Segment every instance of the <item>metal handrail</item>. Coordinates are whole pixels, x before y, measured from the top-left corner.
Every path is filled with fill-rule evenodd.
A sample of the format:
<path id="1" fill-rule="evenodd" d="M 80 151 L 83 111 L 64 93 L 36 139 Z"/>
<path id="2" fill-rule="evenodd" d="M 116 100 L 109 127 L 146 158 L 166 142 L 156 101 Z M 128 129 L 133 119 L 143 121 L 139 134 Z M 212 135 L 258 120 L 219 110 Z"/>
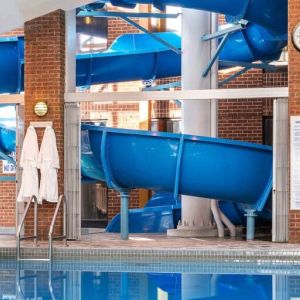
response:
<path id="1" fill-rule="evenodd" d="M 17 241 L 17 260 L 21 260 L 20 255 L 21 240 L 29 239 L 33 239 L 34 241 L 34 245 L 37 246 L 37 235 L 38 215 L 38 204 L 37 197 L 33 195 L 27 203 L 20 223 L 18 227 L 16 235 Z M 24 225 L 25 220 L 30 207 L 30 205 L 32 202 L 33 201 L 34 203 L 34 232 L 33 236 L 25 236 L 21 237 L 21 232 Z"/>
<path id="2" fill-rule="evenodd" d="M 67 218 L 67 209 L 66 198 L 64 195 L 60 195 L 57 203 L 53 217 L 51 223 L 49 230 L 48 236 L 49 248 L 49 258 L 50 262 L 52 259 L 53 243 L 53 239 L 61 239 L 65 241 L 65 246 L 68 246 L 67 241 L 67 226 L 66 222 Z M 55 223 L 57 218 L 58 212 L 62 202 L 63 202 L 63 236 L 53 237 L 53 232 Z"/>

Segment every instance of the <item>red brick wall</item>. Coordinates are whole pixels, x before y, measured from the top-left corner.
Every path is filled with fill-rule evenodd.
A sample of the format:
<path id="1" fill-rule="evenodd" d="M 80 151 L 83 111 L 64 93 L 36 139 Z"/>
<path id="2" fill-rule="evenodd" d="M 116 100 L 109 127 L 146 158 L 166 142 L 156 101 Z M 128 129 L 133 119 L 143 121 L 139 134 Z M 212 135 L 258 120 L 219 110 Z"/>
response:
<path id="1" fill-rule="evenodd" d="M 300 19 L 300 2 L 297 0 L 289 0 L 289 12 L 288 33 L 288 37 L 289 69 L 288 75 L 289 91 L 289 116 L 300 116 L 300 53 L 294 47 L 291 42 L 290 35 L 294 28 L 298 23 Z M 294 210 L 289 212 L 289 242 L 300 242 L 300 211 Z"/>
<path id="2" fill-rule="evenodd" d="M 263 116 L 272 115 L 272 100 L 268 101 L 256 99 L 258 100 L 228 101 L 220 101 L 219 110 L 219 137 L 230 138 L 260 143 L 262 142 L 262 120 Z M 130 128 L 137 129 L 139 125 L 139 107 L 137 103 L 119 103 L 113 102 L 108 104 L 86 103 L 82 104 L 82 119 L 108 119 L 108 126 Z M 283 86 L 287 86 L 287 74 L 286 70 L 272 73 L 267 73 L 257 70 L 252 70 L 231 82 L 227 87 L 233 88 Z M 172 101 L 152 101 L 152 118 L 180 117 L 181 114 L 179 106 Z M 112 43 L 115 38 L 124 33 L 136 33 L 138 30 L 120 19 L 110 18 L 108 21 L 108 46 Z M 46 16 L 41 26 L 50 26 L 46 29 L 41 27 L 48 32 L 44 40 L 35 44 L 37 56 L 42 50 L 38 49 L 45 44 L 48 50 L 50 46 L 48 41 L 52 39 L 51 35 L 57 32 L 60 40 L 58 43 L 62 42 L 63 29 L 58 23 L 52 24 L 50 20 L 52 17 Z M 114 191 L 109 191 L 109 218 L 119 211 L 119 197 Z M 40 82 L 32 83 L 31 91 L 40 89 L 39 94 L 47 100 L 50 96 L 50 91 L 45 91 L 39 87 Z M 122 90 L 128 89 L 135 90 L 141 86 L 141 82 L 122 84 Z M 131 195 L 130 207 L 138 207 L 138 196 L 136 190 Z M 157 80 L 157 84 L 163 84 L 180 80 L 180 77 Z M 52 59 L 52 50 L 47 54 L 43 53 L 44 56 L 50 56 L 46 59 Z M 34 102 L 32 98 L 39 97 L 38 93 L 32 92 L 36 94 L 31 96 L 29 101 Z M 111 88 L 115 91 L 120 89 L 120 85 L 115 85 Z M 49 206 L 49 213 L 45 207 L 45 214 L 52 213 L 52 206 Z M 61 108 L 57 108 L 53 106 L 50 111 L 61 111 Z M 35 64 L 43 65 L 39 57 Z M 56 78 L 60 81 L 59 86 L 62 84 L 62 78 Z M 60 92 L 54 97 L 60 97 Z M 7 35 L 13 35 L 17 33 L 14 32 Z M 37 32 L 34 37 L 39 38 Z M 224 78 L 224 75 L 220 75 L 220 79 Z M 30 105 L 26 110 L 31 110 Z M 58 70 L 63 66 L 59 65 Z M 18 31 L 18 35 L 23 31 Z M 63 60 L 63 56 L 58 59 Z M 31 77 L 36 77 L 33 73 Z M 47 80 L 47 84 L 52 81 Z"/>
<path id="3" fill-rule="evenodd" d="M 139 103 L 120 103 L 112 102 L 107 104 L 105 103 L 94 103 L 81 103 L 81 119 L 86 120 L 92 119 L 97 120 L 107 120 L 107 127 L 118 127 L 132 129 L 138 129 L 139 111 Z"/>
<path id="4" fill-rule="evenodd" d="M 1 210 L 0 217 L 0 227 L 4 227 L 13 228 L 15 227 L 16 214 L 15 210 L 16 206 L 16 186 L 15 182 L 9 181 L 2 181 L 4 182 L 0 182 L 0 212 Z M 3 174 L 2 171 L 2 161 L 0 161 L 0 176 L 15 176 L 15 174 Z"/>
<path id="5" fill-rule="evenodd" d="M 240 140 L 258 143 L 262 143 L 262 127 L 263 123 L 262 119 L 263 115 L 263 101 L 258 99 L 253 99 L 249 100 L 225 100 L 219 101 L 218 118 L 218 133 L 219 137 L 224 138 Z M 262 71 L 258 70 L 252 70 L 245 73 L 241 76 L 233 80 L 229 83 L 223 86 L 223 88 L 246 88 L 263 87 L 263 80 Z M 220 81 L 232 74 L 230 73 L 225 75 L 221 73 L 219 77 Z"/>
<path id="6" fill-rule="evenodd" d="M 31 121 L 53 121 L 53 127 L 55 131 L 57 140 L 57 144 L 60 160 L 60 168 L 58 176 L 59 188 L 59 193 L 63 193 L 64 175 L 64 143 L 63 139 L 64 121 L 64 101 L 65 79 L 65 13 L 60 10 L 25 23 L 25 58 L 26 62 L 25 67 L 25 127 L 27 128 Z M 39 207 L 39 234 L 44 237 L 47 236 L 55 205 L 48 203 L 44 203 L 41 209 Z M 37 117 L 33 112 L 33 106 L 39 100 L 43 100 L 48 103 L 49 111 L 45 117 L 41 118 Z M 44 129 L 37 129 L 40 144 Z M 57 228 L 61 228 L 61 216 L 58 220 Z"/>

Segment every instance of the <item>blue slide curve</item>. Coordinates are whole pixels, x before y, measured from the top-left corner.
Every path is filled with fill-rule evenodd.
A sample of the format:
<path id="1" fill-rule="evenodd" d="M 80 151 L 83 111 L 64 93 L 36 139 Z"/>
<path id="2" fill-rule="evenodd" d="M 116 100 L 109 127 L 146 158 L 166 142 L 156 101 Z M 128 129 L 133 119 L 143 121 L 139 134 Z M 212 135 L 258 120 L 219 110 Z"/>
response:
<path id="1" fill-rule="evenodd" d="M 106 181 L 110 187 L 117 189 L 147 188 L 156 191 L 172 192 L 175 200 L 179 194 L 184 194 L 218 199 L 232 202 L 242 208 L 251 208 L 259 211 L 263 209 L 271 190 L 272 156 L 271 148 L 252 144 L 202 137 L 110 129 L 92 126 L 83 126 L 81 131 L 85 133 L 85 139 L 82 145 L 82 173 L 84 177 Z M 278 58 L 287 41 L 287 0 L 243 0 L 154 0 L 110 0 L 113 5 L 128 7 L 134 7 L 137 3 L 152 4 L 159 8 L 169 5 L 205 10 L 225 14 L 228 21 L 232 22 L 242 19 L 249 21 L 245 29 L 230 35 L 220 55 L 220 68 L 223 61 L 253 62 L 258 60 L 270 61 Z M 114 42 L 110 49 L 102 53 L 77 54 L 77 86 L 86 86 L 99 83 L 169 77 L 180 75 L 180 56 L 160 44 L 147 35 L 141 34 L 130 34 L 122 36 Z M 2 38 L 0 42 L 0 57 L 1 61 L 0 78 L 0 93 L 17 93 L 23 90 L 24 82 L 24 38 Z M 2 126 L 0 132 L 0 147 L 3 152 L 10 152 L 14 145 L 12 140 L 15 135 L 14 130 Z M 172 33 L 157 33 L 177 48 L 181 48 L 180 37 Z"/>
<path id="2" fill-rule="evenodd" d="M 84 139 L 81 156 L 82 164 L 82 172 L 98 180 L 105 181 L 109 187 L 121 191 L 137 188 L 145 188 L 160 192 L 167 192 L 172 193 L 173 199 L 177 199 L 179 194 L 212 198 L 231 202 L 227 204 L 233 209 L 243 210 L 250 209 L 262 211 L 269 197 L 272 186 L 272 152 L 271 147 L 235 141 L 187 135 L 108 128 L 90 125 L 82 125 L 81 129 Z M 161 233 L 168 223 L 176 226 L 174 207 L 168 205 L 160 208 L 160 212 L 148 206 L 142 210 L 132 210 L 130 218 L 137 220 L 145 220 L 144 223 L 151 222 L 153 228 L 161 227 Z M 116 218 L 108 229 L 114 232 L 119 230 L 119 217 Z M 158 225 L 159 220 L 153 219 L 164 211 L 164 224 Z M 136 232 L 141 232 L 140 225 L 132 225 Z M 151 216 L 152 220 L 144 216 Z M 146 228 L 146 232 L 152 231 Z"/>

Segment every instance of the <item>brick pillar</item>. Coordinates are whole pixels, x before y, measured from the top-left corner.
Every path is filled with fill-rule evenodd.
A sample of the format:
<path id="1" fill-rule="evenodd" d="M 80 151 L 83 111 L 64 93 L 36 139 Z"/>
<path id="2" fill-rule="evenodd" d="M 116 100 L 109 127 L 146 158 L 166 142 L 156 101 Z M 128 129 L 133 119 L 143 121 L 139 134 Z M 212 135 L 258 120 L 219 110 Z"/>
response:
<path id="1" fill-rule="evenodd" d="M 0 192 L 1 190 L 0 197 L 0 234 L 3 233 L 14 233 L 15 223 L 15 209 L 16 205 L 15 204 L 16 194 L 15 189 L 16 185 L 15 181 L 0 181 Z M 0 176 L 15 176 L 15 174 L 4 174 L 2 173 L 2 169 L 3 161 L 0 161 Z"/>
<path id="2" fill-rule="evenodd" d="M 25 23 L 25 79 L 25 129 L 29 126 L 30 121 L 53 121 L 53 127 L 55 131 L 57 140 L 57 144 L 60 160 L 60 168 L 58 176 L 59 190 L 60 194 L 64 192 L 64 102 L 65 80 L 65 13 L 61 10 L 59 10 Z M 45 202 L 39 209 L 39 235 L 44 238 L 47 236 L 55 205 Z M 39 100 L 47 101 L 49 111 L 46 116 L 41 118 L 36 116 L 33 111 L 34 104 Z M 57 223 L 57 233 L 61 231 L 62 224 L 61 213 Z M 40 143 L 45 129 L 37 129 L 38 138 Z"/>
<path id="3" fill-rule="evenodd" d="M 300 116 L 300 52 L 297 51 L 292 44 L 290 36 L 294 28 L 300 20 L 300 4 L 299 0 L 289 0 L 289 11 L 288 34 L 288 41 L 289 67 L 288 74 L 289 96 L 289 116 Z M 289 212 L 289 242 L 293 243 L 300 242 L 300 211 L 294 210 Z"/>

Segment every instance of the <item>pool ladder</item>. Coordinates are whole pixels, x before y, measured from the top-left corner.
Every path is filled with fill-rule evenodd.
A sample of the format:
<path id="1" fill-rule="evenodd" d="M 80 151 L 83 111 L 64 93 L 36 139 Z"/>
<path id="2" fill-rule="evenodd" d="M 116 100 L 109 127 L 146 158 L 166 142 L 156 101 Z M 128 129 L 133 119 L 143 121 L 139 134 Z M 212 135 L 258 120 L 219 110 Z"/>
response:
<path id="1" fill-rule="evenodd" d="M 37 242 L 38 234 L 37 236 L 38 216 L 38 202 L 36 196 L 32 196 L 27 203 L 19 225 L 17 231 L 16 237 L 17 241 L 17 261 L 25 260 L 48 261 L 52 261 L 53 255 L 53 241 L 59 239 L 64 240 L 65 246 L 68 246 L 67 241 L 67 209 L 66 198 L 64 195 L 60 195 L 52 218 L 48 234 L 48 258 L 31 258 L 27 259 L 25 258 L 21 258 L 21 241 L 26 240 L 33 239 L 34 243 L 36 247 L 38 246 Z M 33 231 L 34 231 L 32 236 L 21 236 L 21 232 L 23 228 L 25 221 L 27 215 L 32 202 L 34 202 L 34 227 Z M 63 236 L 53 236 L 53 233 L 55 224 L 59 210 L 63 203 Z"/>
<path id="2" fill-rule="evenodd" d="M 26 270 L 26 264 L 22 267 L 21 265 L 21 261 L 18 261 L 17 265 L 16 276 L 16 296 L 18 300 L 24 300 L 28 299 L 25 295 L 24 291 L 23 291 L 21 282 L 23 281 L 24 282 L 28 280 L 33 280 L 32 289 L 33 295 L 33 299 L 39 299 L 38 296 L 38 277 L 37 270 L 33 270 L 33 274 L 27 275 L 25 274 L 21 275 L 22 270 L 24 273 Z M 53 287 L 53 282 L 62 280 L 62 298 L 59 298 L 64 300 L 68 299 L 67 294 L 67 272 L 63 271 L 63 275 L 59 276 L 53 277 L 52 265 L 51 261 L 48 265 L 48 288 L 51 300 L 55 300 L 57 299 Z"/>

